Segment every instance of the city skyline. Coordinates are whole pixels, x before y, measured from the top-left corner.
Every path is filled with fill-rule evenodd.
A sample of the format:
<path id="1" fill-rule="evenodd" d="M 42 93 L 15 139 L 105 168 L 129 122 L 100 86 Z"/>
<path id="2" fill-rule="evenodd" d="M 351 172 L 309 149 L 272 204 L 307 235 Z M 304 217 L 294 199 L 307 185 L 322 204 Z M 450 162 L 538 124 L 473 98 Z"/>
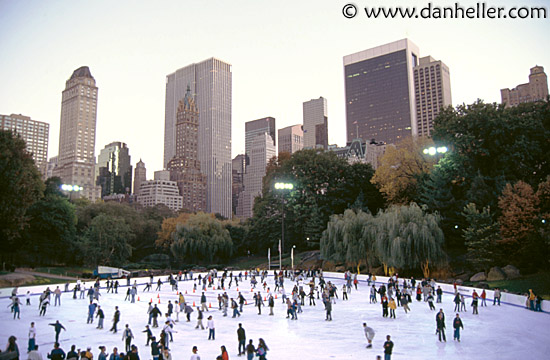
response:
<path id="1" fill-rule="evenodd" d="M 263 1 L 251 9 L 246 1 L 208 6 L 194 3 L 166 2 L 162 8 L 148 3 L 131 3 L 122 1 L 113 6 L 108 2 L 99 1 L 90 6 L 64 1 L 39 3 L 0 1 L 0 81 L 6 85 L 0 91 L 0 114 L 21 114 L 50 124 L 49 157 L 57 156 L 60 119 L 60 94 L 69 73 L 80 66 L 88 66 L 100 86 L 102 99 L 98 106 L 95 155 L 106 144 L 116 141 L 126 142 L 135 160 L 143 159 L 151 173 L 163 167 L 163 142 L 166 75 L 184 66 L 213 57 L 232 63 L 233 81 L 232 128 L 232 157 L 244 152 L 244 122 L 268 115 L 277 118 L 279 129 L 301 122 L 303 102 L 323 96 L 331 103 L 328 112 L 329 144 L 346 145 L 345 116 L 343 56 L 408 37 L 422 49 L 421 56 L 430 55 L 443 61 L 451 70 L 453 105 L 471 103 L 480 98 L 487 102 L 500 102 L 500 89 L 524 83 L 530 68 L 539 65 L 550 69 L 550 53 L 541 46 L 550 27 L 547 19 L 501 20 L 368 20 L 364 18 L 347 19 L 342 16 L 342 7 L 345 3 L 329 1 L 271 4 Z M 393 6 L 425 5 L 421 2 L 373 1 L 363 5 Z M 163 22 L 163 27 L 142 26 L 151 22 Z M 547 5 L 539 1 L 523 1 L 529 5 Z M 499 5 L 518 5 L 511 1 L 501 1 Z M 85 23 L 77 14 L 88 13 Z M 366 38 L 360 35 L 371 32 L 377 35 Z"/>

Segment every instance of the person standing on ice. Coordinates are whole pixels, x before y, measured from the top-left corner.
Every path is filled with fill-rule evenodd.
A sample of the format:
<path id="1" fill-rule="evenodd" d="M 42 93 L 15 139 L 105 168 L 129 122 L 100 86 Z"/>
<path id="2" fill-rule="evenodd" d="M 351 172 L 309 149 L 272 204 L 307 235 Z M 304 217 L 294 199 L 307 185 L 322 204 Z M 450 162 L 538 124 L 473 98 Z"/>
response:
<path id="1" fill-rule="evenodd" d="M 445 316 L 443 312 L 443 309 L 440 309 L 440 310 L 436 316 L 436 322 L 437 332 L 439 335 L 439 340 L 441 343 L 442 339 L 446 342 L 445 329 L 446 328 L 445 323 Z"/>
<path id="2" fill-rule="evenodd" d="M 156 304 L 155 304 L 153 309 L 151 311 L 153 322 L 152 328 L 157 328 L 158 326 L 158 319 L 157 319 L 160 314 L 161 316 L 161 312 L 158 308 Z"/>
<path id="3" fill-rule="evenodd" d="M 131 342 L 134 337 L 132 332 L 127 323 L 123 332 L 122 339 L 123 340 L 125 341 L 125 350 L 126 352 L 130 352 L 131 350 Z"/>
<path id="4" fill-rule="evenodd" d="M 501 292 L 499 288 L 496 288 L 494 291 L 494 297 L 493 306 L 497 304 L 498 301 L 498 306 L 500 306 Z"/>
<path id="5" fill-rule="evenodd" d="M 384 350 L 384 360 L 391 360 L 392 351 L 393 351 L 394 344 L 391 340 L 391 336 L 387 334 L 386 341 L 383 346 Z"/>
<path id="6" fill-rule="evenodd" d="M 460 308 L 461 302 L 460 293 L 457 292 L 455 295 L 454 300 L 455 306 L 454 310 L 456 313 L 456 311 L 460 312 Z"/>
<path id="7" fill-rule="evenodd" d="M 370 290 L 370 298 L 369 303 L 377 303 L 376 296 L 377 291 L 375 285 L 373 284 Z"/>
<path id="8" fill-rule="evenodd" d="M 103 311 L 100 306 L 98 306 L 97 313 L 96 317 L 98 317 L 98 324 L 97 329 L 103 329 L 103 325 L 104 319 L 105 316 Z"/>
<path id="9" fill-rule="evenodd" d="M 239 353 L 238 356 L 244 355 L 245 353 L 246 338 L 246 334 L 245 330 L 242 326 L 242 323 L 240 323 L 239 322 L 237 331 L 239 346 L 238 344 L 238 349 Z"/>
<path id="10" fill-rule="evenodd" d="M 57 306 L 59 304 L 60 307 L 61 305 L 61 294 L 62 292 L 58 285 L 54 291 L 55 297 L 54 306 Z"/>
<path id="11" fill-rule="evenodd" d="M 484 307 L 488 306 L 486 304 L 486 292 L 484 288 L 483 290 L 480 297 L 481 297 L 481 306 L 486 306 Z"/>
<path id="12" fill-rule="evenodd" d="M 34 326 L 34 324 L 36 323 L 32 322 L 31 323 L 28 334 L 29 339 L 28 342 L 28 352 L 34 350 L 36 342 L 36 329 Z"/>
<path id="13" fill-rule="evenodd" d="M 395 300 L 392 298 L 390 298 L 388 306 L 389 306 L 390 312 L 390 318 L 392 318 L 392 316 L 395 320 L 396 316 L 395 313 L 396 305 Z"/>
<path id="14" fill-rule="evenodd" d="M 115 305 L 115 312 L 113 318 L 113 324 L 111 329 L 109 330 L 112 331 L 114 332 L 112 333 L 116 333 L 117 331 L 117 325 L 120 320 L 120 312 L 117 305 L 116 307 Z"/>
<path id="15" fill-rule="evenodd" d="M 212 315 L 211 317 L 210 315 L 208 318 L 207 325 L 208 330 L 209 328 L 209 335 L 208 340 L 215 340 L 215 326 Z"/>
<path id="16" fill-rule="evenodd" d="M 97 306 L 97 304 L 96 304 L 91 301 L 90 300 L 90 304 L 88 306 L 88 314 L 87 323 L 89 324 L 93 323 L 93 320 L 94 316 Z"/>
<path id="17" fill-rule="evenodd" d="M 372 348 L 372 341 L 375 335 L 375 331 L 370 327 L 368 327 L 366 323 L 363 323 L 363 327 L 366 338 L 367 338 L 368 344 L 366 347 L 367 348 Z"/>
<path id="18" fill-rule="evenodd" d="M 460 341 L 460 328 L 464 328 L 461 320 L 458 313 L 457 312 L 455 319 L 453 320 L 454 336 L 454 340 L 458 340 L 459 343 Z"/>
<path id="19" fill-rule="evenodd" d="M 42 299 L 40 303 L 40 311 L 39 316 L 45 316 L 47 308 L 50 303 L 48 298 L 46 297 Z"/>

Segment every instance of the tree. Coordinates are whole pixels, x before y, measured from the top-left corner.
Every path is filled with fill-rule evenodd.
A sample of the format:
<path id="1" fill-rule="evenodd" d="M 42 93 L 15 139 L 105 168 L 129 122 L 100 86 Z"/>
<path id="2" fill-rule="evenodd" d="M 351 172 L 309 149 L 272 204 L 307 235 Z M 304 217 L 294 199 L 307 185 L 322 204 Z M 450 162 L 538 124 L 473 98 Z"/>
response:
<path id="1" fill-rule="evenodd" d="M 502 242 L 518 244 L 530 237 L 535 231 L 535 221 L 537 218 L 539 201 L 531 186 L 523 181 L 519 181 L 513 186 L 508 183 L 505 187 L 499 200 L 499 206 L 502 214 L 500 218 Z"/>
<path id="2" fill-rule="evenodd" d="M 155 242 L 155 246 L 164 250 L 170 250 L 171 245 L 174 243 L 174 234 L 178 225 L 183 225 L 187 223 L 192 214 L 186 213 L 180 213 L 176 218 L 172 217 L 164 219 L 162 223 L 161 228 L 157 235 L 157 239 Z"/>
<path id="3" fill-rule="evenodd" d="M 378 215 L 375 219 L 375 227 L 374 231 L 376 252 L 384 266 L 406 269 L 421 268 L 425 277 L 429 277 L 430 267 L 437 267 L 446 263 L 446 255 L 443 250 L 444 236 L 443 232 L 439 226 L 440 217 L 437 213 L 433 214 L 427 213 L 414 202 L 407 206 L 393 206 Z"/>
<path id="4" fill-rule="evenodd" d="M 129 225 L 122 219 L 104 214 L 100 214 L 94 218 L 82 236 L 82 249 L 85 255 L 85 262 L 93 266 L 100 265 L 104 265 L 120 267 L 125 264 L 132 254 L 132 248 L 129 243 L 134 236 Z"/>
<path id="5" fill-rule="evenodd" d="M 41 198 L 44 190 L 44 184 L 32 158 L 31 154 L 27 152 L 25 142 L 19 136 L 15 136 L 11 131 L 0 130 L 0 236 L 2 240 L 3 248 L 6 253 L 12 253 L 18 250 L 21 245 L 20 239 L 22 232 L 29 224 L 29 216 L 26 211 L 30 206 Z"/>
<path id="6" fill-rule="evenodd" d="M 178 225 L 174 236 L 175 241 L 171 246 L 171 251 L 175 259 L 180 262 L 202 263 L 227 260 L 231 256 L 233 245 L 229 232 L 223 225 L 221 221 L 217 219 L 212 214 L 198 213 L 191 216 L 185 224 Z"/>
<path id="7" fill-rule="evenodd" d="M 33 264 L 73 264 L 78 261 L 73 255 L 76 249 L 76 224 L 77 220 L 73 206 L 66 197 L 50 194 L 33 204 L 28 210 L 28 214 L 30 218 L 30 227 L 23 237 L 23 240 L 25 253 Z"/>
<path id="8" fill-rule="evenodd" d="M 429 146 L 433 146 L 433 142 L 429 139 L 424 137 L 417 138 L 407 137 L 396 146 L 398 147 L 388 146 L 385 153 L 380 159 L 380 164 L 372 178 L 372 182 L 377 185 L 380 190 L 385 196 L 387 201 L 391 204 L 407 204 L 415 199 L 417 191 L 417 181 L 419 176 L 430 171 L 435 162 L 435 158 L 424 154 L 423 150 Z"/>
<path id="9" fill-rule="evenodd" d="M 463 231 L 463 234 L 467 251 L 468 260 L 475 270 L 486 270 L 494 263 L 497 243 L 499 236 L 499 230 L 500 224 L 494 221 L 489 207 L 484 207 L 481 213 L 474 203 L 469 203 L 464 209 L 463 214 L 468 225 Z"/>

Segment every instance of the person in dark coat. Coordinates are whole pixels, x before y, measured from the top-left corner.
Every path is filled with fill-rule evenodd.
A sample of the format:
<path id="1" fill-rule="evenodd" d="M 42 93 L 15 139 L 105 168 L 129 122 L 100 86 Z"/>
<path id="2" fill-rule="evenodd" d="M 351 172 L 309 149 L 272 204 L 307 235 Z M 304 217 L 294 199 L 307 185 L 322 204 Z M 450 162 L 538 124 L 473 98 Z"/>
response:
<path id="1" fill-rule="evenodd" d="M 446 342 L 445 329 L 445 316 L 442 309 L 440 309 L 440 310 L 436 316 L 436 320 L 437 332 L 439 335 L 439 340 L 441 343 L 442 339 Z"/>
<path id="2" fill-rule="evenodd" d="M 111 329 L 109 330 L 112 331 L 115 333 L 117 332 L 117 324 L 120 320 L 120 311 L 118 310 L 118 306 L 115 307 L 115 312 L 113 318 L 113 324 Z"/>
<path id="3" fill-rule="evenodd" d="M 61 324 L 58 319 L 56 322 L 57 323 L 51 323 L 48 325 L 53 326 L 54 326 L 55 334 L 56 332 L 56 337 L 55 342 L 58 343 L 59 341 L 59 335 L 62 329 L 65 330 L 67 329 Z"/>
<path id="4" fill-rule="evenodd" d="M 460 328 L 464 328 L 463 324 L 460 317 L 459 318 L 459 314 L 457 312 L 455 319 L 453 320 L 454 336 L 454 340 L 458 340 L 459 343 L 460 341 Z"/>

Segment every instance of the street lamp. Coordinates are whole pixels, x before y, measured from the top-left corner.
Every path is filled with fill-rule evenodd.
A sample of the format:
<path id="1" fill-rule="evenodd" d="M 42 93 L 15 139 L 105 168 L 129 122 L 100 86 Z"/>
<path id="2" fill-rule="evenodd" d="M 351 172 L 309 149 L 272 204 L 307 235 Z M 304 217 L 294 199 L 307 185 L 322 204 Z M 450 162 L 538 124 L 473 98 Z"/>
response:
<path id="1" fill-rule="evenodd" d="M 423 150 L 423 152 L 425 155 L 429 155 L 433 156 L 437 154 L 445 154 L 448 150 L 449 149 L 445 146 L 440 146 L 442 147 L 430 147 Z"/>
<path id="2" fill-rule="evenodd" d="M 284 192 L 282 195 L 282 218 L 281 239 L 281 245 L 279 250 L 280 258 L 280 270 L 282 270 L 282 253 L 284 250 Z M 274 184 L 274 188 L 277 190 L 292 190 L 294 186 L 292 183 L 286 183 L 278 182 Z"/>
<path id="3" fill-rule="evenodd" d="M 83 190 L 83 187 L 76 185 L 67 184 L 63 184 L 59 187 L 64 191 L 69 192 L 69 200 L 72 201 L 72 193 L 75 192 L 79 192 Z"/>
<path id="4" fill-rule="evenodd" d="M 294 244 L 293 247 L 291 249 L 291 255 L 292 269 L 294 273 L 294 250 L 296 247 Z"/>

